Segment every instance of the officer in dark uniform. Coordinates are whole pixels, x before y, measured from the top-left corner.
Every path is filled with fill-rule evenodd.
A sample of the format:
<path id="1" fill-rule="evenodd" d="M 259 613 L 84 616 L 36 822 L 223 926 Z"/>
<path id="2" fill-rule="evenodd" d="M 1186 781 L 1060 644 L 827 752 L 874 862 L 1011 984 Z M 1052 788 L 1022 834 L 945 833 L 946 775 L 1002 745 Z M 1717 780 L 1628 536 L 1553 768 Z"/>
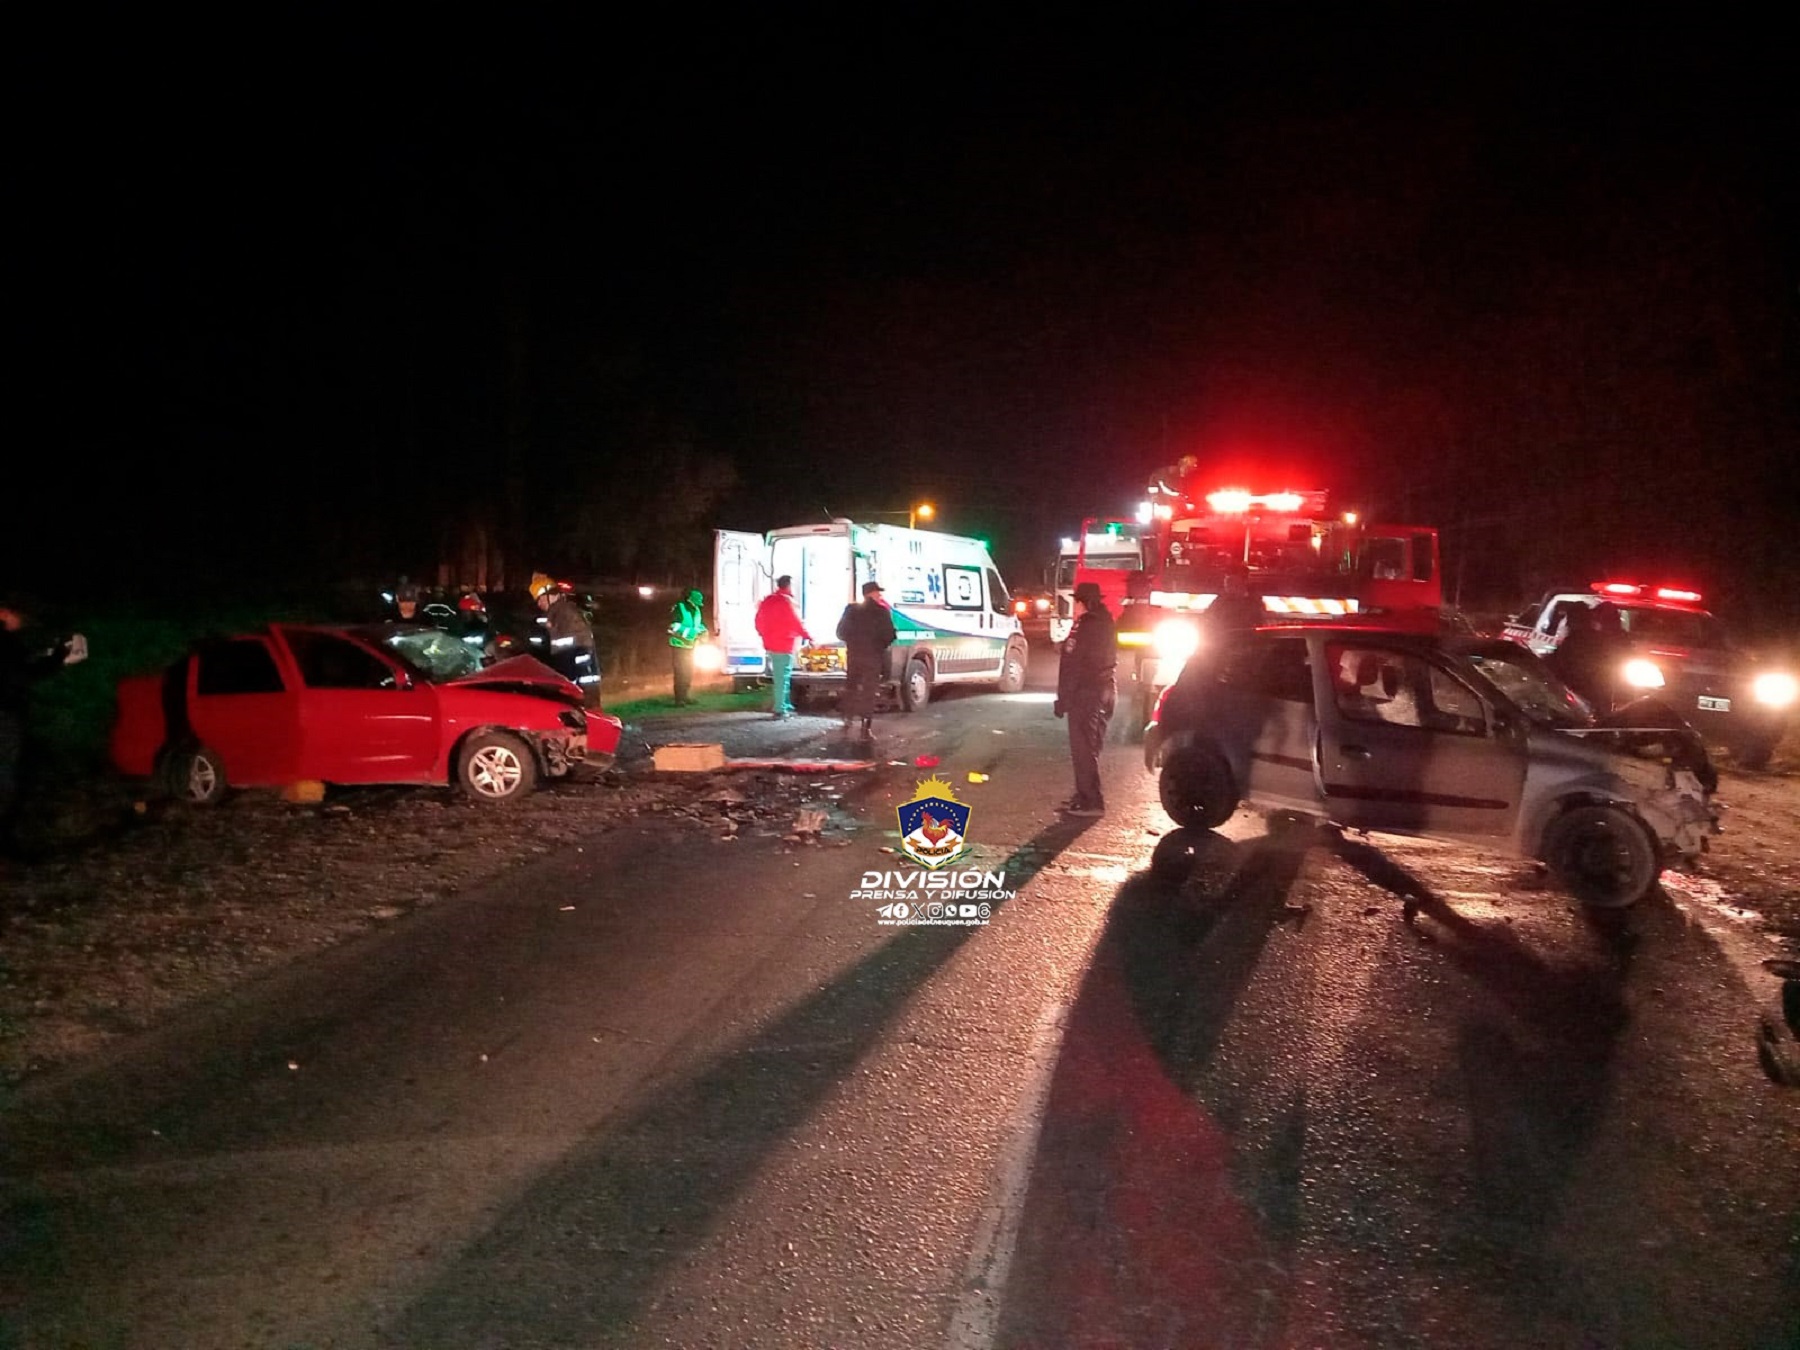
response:
<path id="1" fill-rule="evenodd" d="M 1622 671 L 1633 650 L 1617 606 L 1604 602 L 1570 615 L 1568 636 L 1545 659 L 1552 671 L 1602 715 L 1628 700 Z"/>
<path id="2" fill-rule="evenodd" d="M 1076 792 L 1061 809 L 1073 817 L 1099 817 L 1106 813 L 1098 760 L 1116 701 L 1115 670 L 1117 658 L 1117 636 L 1113 616 L 1105 606 L 1098 584 L 1084 581 L 1075 587 L 1074 598 L 1080 612 L 1062 648 L 1054 715 L 1067 718 Z"/>

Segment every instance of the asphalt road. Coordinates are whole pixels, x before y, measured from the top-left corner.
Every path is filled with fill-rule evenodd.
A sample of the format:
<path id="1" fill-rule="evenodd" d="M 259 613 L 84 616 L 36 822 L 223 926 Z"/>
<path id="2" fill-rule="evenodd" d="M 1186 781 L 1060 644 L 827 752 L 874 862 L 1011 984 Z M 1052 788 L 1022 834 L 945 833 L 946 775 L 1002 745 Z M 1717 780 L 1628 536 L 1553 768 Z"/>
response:
<path id="1" fill-rule="evenodd" d="M 1658 898 L 1617 924 L 1597 926 L 1520 864 L 1444 846 L 1277 830 L 1242 814 L 1217 835 L 1171 837 L 1131 745 L 1108 751 L 1109 816 L 1065 823 L 1050 808 L 1070 787 L 1062 725 L 1050 718 L 1041 668 L 1026 695 L 953 697 L 882 723 L 879 772 L 856 779 L 830 843 L 803 847 L 634 823 L 289 972 L 87 1067 L 33 1084 L 0 1113 L 0 1346 L 341 1347 L 716 1346 L 1790 1346 L 1799 1327 L 1800 1093 L 1770 1084 L 1751 1053 L 1755 952 L 1686 905 Z M 924 753 L 971 804 L 975 862 L 1014 890 L 985 927 L 882 927 L 874 903 L 848 899 L 864 872 L 894 868 L 893 806 L 912 795 Z M 824 719 L 774 723 L 741 716 L 644 728 L 650 740 L 720 737 L 735 754 L 856 752 Z"/>

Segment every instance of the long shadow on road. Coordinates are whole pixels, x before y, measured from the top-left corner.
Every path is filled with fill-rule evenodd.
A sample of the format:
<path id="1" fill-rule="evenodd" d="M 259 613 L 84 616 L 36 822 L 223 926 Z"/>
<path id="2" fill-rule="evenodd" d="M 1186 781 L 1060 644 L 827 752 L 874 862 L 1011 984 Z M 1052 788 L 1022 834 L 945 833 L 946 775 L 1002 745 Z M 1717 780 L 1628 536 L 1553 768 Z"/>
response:
<path id="1" fill-rule="evenodd" d="M 700 1244 L 773 1147 L 806 1122 L 825 1097 L 886 1034 L 887 1023 L 977 930 L 910 927 L 725 1056 L 669 1087 L 539 1180 L 384 1331 L 391 1345 L 584 1345 L 629 1341 L 632 1325 L 664 1273 Z M 1084 824 L 1062 820 L 1021 845 L 1003 864 L 1015 893 L 1080 835 Z"/>
<path id="2" fill-rule="evenodd" d="M 1265 1219 L 1272 1206 L 1249 1203 L 1232 1181 L 1234 1143 L 1228 1128 L 1195 1099 L 1192 1080 L 1213 1055 L 1274 927 L 1281 920 L 1305 850 L 1273 837 L 1239 845 L 1217 835 L 1177 831 L 1163 839 L 1151 868 L 1123 885 L 1070 1018 L 1050 1092 L 1002 1317 L 1000 1343 L 1009 1347 L 1251 1345 L 1274 1315 L 1262 1293 L 1271 1282 L 1255 1275 L 1280 1259 L 1281 1240 Z"/>

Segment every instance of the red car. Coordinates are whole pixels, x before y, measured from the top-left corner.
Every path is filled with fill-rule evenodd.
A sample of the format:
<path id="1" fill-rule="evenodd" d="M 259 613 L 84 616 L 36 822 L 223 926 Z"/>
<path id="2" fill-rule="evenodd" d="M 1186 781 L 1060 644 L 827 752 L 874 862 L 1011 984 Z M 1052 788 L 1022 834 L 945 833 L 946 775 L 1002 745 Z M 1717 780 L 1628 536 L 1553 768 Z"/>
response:
<path id="1" fill-rule="evenodd" d="M 279 786 L 310 779 L 336 784 L 457 784 L 478 801 L 502 801 L 525 795 L 541 776 L 558 777 L 588 756 L 614 754 L 622 731 L 618 718 L 584 711 L 580 689 L 532 657 L 516 656 L 483 668 L 478 650 L 439 629 L 407 625 L 349 629 L 279 624 L 263 632 L 205 642 L 164 672 L 121 680 L 111 746 L 112 761 L 126 775 L 160 778 L 173 795 L 193 803 L 214 803 L 232 786 Z"/>

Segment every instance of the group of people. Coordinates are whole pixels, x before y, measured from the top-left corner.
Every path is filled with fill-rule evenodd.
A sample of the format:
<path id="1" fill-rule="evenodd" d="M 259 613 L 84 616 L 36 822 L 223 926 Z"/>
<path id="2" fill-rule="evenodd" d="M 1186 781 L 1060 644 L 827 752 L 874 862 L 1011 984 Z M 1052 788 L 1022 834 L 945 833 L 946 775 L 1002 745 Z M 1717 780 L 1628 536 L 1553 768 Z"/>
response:
<path id="1" fill-rule="evenodd" d="M 840 715 L 845 733 L 858 725 L 863 739 L 872 739 L 875 705 L 888 670 L 888 653 L 898 636 L 880 584 L 871 580 L 862 586 L 862 600 L 845 606 L 835 629 L 837 638 L 844 643 L 845 688 L 840 700 Z M 801 615 L 790 574 L 776 577 L 776 588 L 759 604 L 754 624 L 763 643 L 771 687 L 771 715 L 778 720 L 792 717 L 796 711 L 791 697 L 793 664 L 800 643 L 815 641 Z"/>

